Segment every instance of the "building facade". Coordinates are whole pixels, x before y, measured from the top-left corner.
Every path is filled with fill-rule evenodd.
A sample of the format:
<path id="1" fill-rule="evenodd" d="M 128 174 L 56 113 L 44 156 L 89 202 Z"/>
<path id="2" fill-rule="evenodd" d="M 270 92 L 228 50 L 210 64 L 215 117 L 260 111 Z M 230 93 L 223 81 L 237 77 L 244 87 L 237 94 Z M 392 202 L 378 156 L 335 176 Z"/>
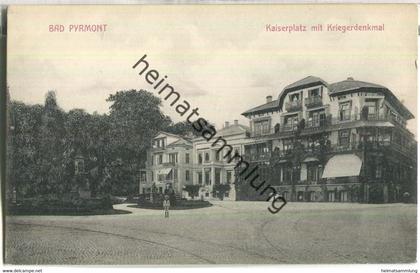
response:
<path id="1" fill-rule="evenodd" d="M 397 202 L 409 199 L 415 202 L 417 189 L 417 143 L 413 135 L 406 127 L 407 121 L 414 118 L 413 114 L 401 103 L 389 89 L 381 85 L 350 79 L 330 84 L 317 77 L 309 76 L 285 87 L 276 99 L 267 95 L 265 103 L 246 111 L 242 115 L 249 119 L 249 127 L 241 125 L 235 120 L 233 124 L 226 123 L 212 139 L 222 137 L 232 148 L 233 154 L 242 156 L 251 169 L 258 165 L 258 176 L 274 187 L 287 201 L 318 202 L 374 202 L 378 203 Z M 200 185 L 199 198 L 207 200 L 217 199 L 232 200 L 265 200 L 239 174 L 241 168 L 235 168 L 238 164 L 238 160 L 231 161 L 223 156 L 228 152 L 218 153 L 223 143 L 205 140 L 201 137 L 190 139 L 167 133 L 160 133 L 153 141 L 153 147 L 148 152 L 146 168 L 141 175 L 140 193 L 149 193 L 153 184 L 160 193 L 169 182 L 178 194 L 186 198 L 191 198 L 183 189 L 185 185 L 191 184 Z M 217 192 L 221 185 L 230 185 L 221 197 Z"/>
<path id="2" fill-rule="evenodd" d="M 388 88 L 380 85 L 355 80 L 351 78 L 340 82 L 330 84 L 317 77 L 309 76 L 285 87 L 275 101 L 268 95 L 266 103 L 251 109 L 242 114 L 250 120 L 252 144 L 244 146 L 244 158 L 253 165 L 259 165 L 260 175 L 273 186 L 288 201 L 370 202 L 396 202 L 409 195 L 412 199 L 416 198 L 417 160 L 416 156 L 417 146 L 414 136 L 406 127 L 407 120 L 414 118 L 413 114 L 402 104 Z M 247 200 L 256 198 L 243 189 L 237 195 L 237 199 Z M 243 181 L 238 181 L 237 185 L 246 187 Z"/>
<path id="3" fill-rule="evenodd" d="M 140 176 L 139 193 L 142 194 L 150 193 L 154 186 L 156 193 L 163 193 L 167 184 L 171 185 L 175 192 L 181 196 L 183 187 L 185 185 L 193 183 L 193 164 L 192 160 L 193 154 L 192 150 L 193 146 L 191 140 L 188 138 L 177 135 L 164 132 L 160 132 L 152 141 L 152 146 L 147 152 L 147 160 L 144 169 L 140 171 Z"/>
<path id="4" fill-rule="evenodd" d="M 232 148 L 232 154 L 228 154 L 228 149 L 220 150 L 223 144 L 221 141 L 215 142 L 213 141 L 207 142 L 204 138 L 200 137 L 193 140 L 194 176 L 194 183 L 201 186 L 199 194 L 200 198 L 206 200 L 218 199 L 229 200 L 236 200 L 236 193 L 234 183 L 236 179 L 235 172 L 236 160 L 230 160 L 231 156 L 236 154 L 240 155 L 244 153 L 244 146 L 251 141 L 249 137 L 250 129 L 247 127 L 238 123 L 236 119 L 233 124 L 226 122 L 223 128 L 217 131 L 217 133 L 212 139 L 216 139 L 221 136 Z M 218 193 L 218 185 L 229 185 L 229 190 Z"/>

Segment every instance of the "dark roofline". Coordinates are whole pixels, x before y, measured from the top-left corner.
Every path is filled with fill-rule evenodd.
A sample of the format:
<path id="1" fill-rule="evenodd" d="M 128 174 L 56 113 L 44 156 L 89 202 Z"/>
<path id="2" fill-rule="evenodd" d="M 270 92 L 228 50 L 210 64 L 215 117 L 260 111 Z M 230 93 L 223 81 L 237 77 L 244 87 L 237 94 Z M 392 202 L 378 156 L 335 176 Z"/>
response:
<path id="1" fill-rule="evenodd" d="M 375 89 L 375 90 L 383 92 L 385 96 L 389 99 L 391 103 L 393 103 L 396 107 L 407 120 L 415 118 L 415 117 L 407 107 L 403 104 L 401 102 L 395 95 L 394 93 L 387 88 L 383 86 L 375 84 L 377 87 L 372 86 L 368 87 L 358 87 L 332 92 L 330 92 L 329 96 L 333 97 L 334 96 L 340 95 L 357 92 L 358 91 L 370 90 Z"/>
<path id="2" fill-rule="evenodd" d="M 279 96 L 278 100 L 279 102 L 279 107 L 282 111 L 282 107 L 284 100 L 284 99 L 288 93 L 298 90 L 311 87 L 322 85 L 328 88 L 329 84 L 321 79 L 320 80 L 305 84 L 301 85 L 294 86 L 290 88 L 287 87 L 283 89 Z"/>
<path id="3" fill-rule="evenodd" d="M 171 133 L 164 131 L 159 131 L 154 138 L 156 138 L 159 134 L 163 133 L 161 134 L 164 134 L 175 137 L 182 139 L 188 142 L 191 142 L 191 140 L 187 137 L 180 135 Z M 177 141 L 179 141 L 178 139 Z"/>
<path id="4" fill-rule="evenodd" d="M 278 103 L 275 103 L 279 100 L 273 100 L 273 101 L 266 103 L 260 105 L 252 108 L 240 114 L 246 117 L 246 116 L 254 114 L 260 114 L 274 111 L 278 111 Z M 268 104 L 273 104 L 273 106 L 268 107 L 264 108 L 265 105 L 270 105 Z"/>

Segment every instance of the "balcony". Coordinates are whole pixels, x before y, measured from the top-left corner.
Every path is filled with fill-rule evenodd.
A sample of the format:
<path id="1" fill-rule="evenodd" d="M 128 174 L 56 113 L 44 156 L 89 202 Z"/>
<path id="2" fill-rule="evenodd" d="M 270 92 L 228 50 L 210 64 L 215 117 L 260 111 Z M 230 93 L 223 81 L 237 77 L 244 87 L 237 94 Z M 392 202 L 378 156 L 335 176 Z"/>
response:
<path id="1" fill-rule="evenodd" d="M 302 101 L 300 100 L 294 100 L 296 101 L 286 102 L 285 107 L 286 111 L 289 112 L 301 111 L 302 109 Z"/>
<path id="2" fill-rule="evenodd" d="M 258 161 L 268 161 L 270 159 L 271 155 L 270 153 L 261 153 L 257 154 L 245 154 L 243 155 L 244 159 L 251 162 Z"/>
<path id="3" fill-rule="evenodd" d="M 250 135 L 252 137 L 257 137 L 267 135 L 274 134 L 275 132 L 274 128 L 269 128 L 271 129 L 261 130 L 253 130 Z"/>
<path id="4" fill-rule="evenodd" d="M 173 167 L 177 164 L 174 162 L 165 162 L 161 164 L 163 167 Z"/>
<path id="5" fill-rule="evenodd" d="M 323 105 L 321 96 L 310 96 L 312 97 L 305 98 L 305 105 L 307 108 L 311 108 L 318 107 Z"/>

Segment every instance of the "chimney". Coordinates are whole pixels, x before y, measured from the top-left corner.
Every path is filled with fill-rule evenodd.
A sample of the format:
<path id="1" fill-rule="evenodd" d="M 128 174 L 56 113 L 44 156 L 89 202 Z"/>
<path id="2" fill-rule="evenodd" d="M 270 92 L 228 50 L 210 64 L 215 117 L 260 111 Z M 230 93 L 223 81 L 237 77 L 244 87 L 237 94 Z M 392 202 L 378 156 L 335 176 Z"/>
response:
<path id="1" fill-rule="evenodd" d="M 229 127 L 229 122 L 227 121 L 225 121 L 225 128 Z"/>
<path id="2" fill-rule="evenodd" d="M 234 120 L 234 125 L 238 125 L 238 120 Z"/>
<path id="3" fill-rule="evenodd" d="M 269 95 L 267 96 L 266 97 L 266 101 L 267 103 L 272 102 L 272 97 L 273 96 Z"/>
<path id="4" fill-rule="evenodd" d="M 347 80 L 354 80 L 354 78 L 352 77 L 348 77 Z"/>

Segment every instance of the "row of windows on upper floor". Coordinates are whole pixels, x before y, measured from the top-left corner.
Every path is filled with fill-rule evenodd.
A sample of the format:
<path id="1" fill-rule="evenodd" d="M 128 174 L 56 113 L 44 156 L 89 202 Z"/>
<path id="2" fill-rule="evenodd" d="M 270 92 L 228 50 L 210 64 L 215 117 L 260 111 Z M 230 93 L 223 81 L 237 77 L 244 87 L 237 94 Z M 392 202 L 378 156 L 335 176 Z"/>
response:
<path id="1" fill-rule="evenodd" d="M 215 183 L 227 183 L 229 184 L 233 182 L 234 178 L 234 170 L 224 170 L 225 174 L 224 175 L 221 168 L 215 168 L 214 171 Z M 178 178 L 178 169 L 174 168 L 167 174 L 161 174 L 151 171 L 151 181 L 153 182 L 157 181 L 158 182 L 163 182 L 177 180 Z M 212 170 L 210 168 L 206 168 L 201 171 L 196 171 L 196 175 L 198 184 L 203 185 L 212 185 L 212 173 L 211 175 Z M 184 170 L 184 177 L 185 181 L 191 181 L 192 177 L 191 175 L 191 171 L 187 169 L 188 170 Z M 141 177 L 141 182 L 146 182 L 146 175 L 144 172 Z"/>
<path id="2" fill-rule="evenodd" d="M 224 162 L 225 162 L 229 161 L 230 155 L 227 155 L 228 151 L 227 149 L 219 151 L 220 150 L 213 150 L 199 151 L 197 155 L 197 162 L 198 164 L 209 163 L 213 161 Z M 240 155 L 241 151 L 240 152 L 240 147 L 233 147 L 232 154 L 231 156 L 238 154 Z"/>
<path id="3" fill-rule="evenodd" d="M 151 156 L 151 165 L 159 165 L 167 163 L 171 163 L 174 164 L 178 163 L 178 152 L 174 152 L 176 153 L 169 153 L 167 159 L 167 161 L 164 160 L 164 155 L 163 153 L 155 154 Z M 185 153 L 184 159 L 184 163 L 187 164 L 191 163 L 190 162 L 190 153 Z"/>
<path id="4" fill-rule="evenodd" d="M 349 146 L 356 147 L 360 144 L 365 141 L 368 143 L 376 143 L 386 145 L 395 144 L 403 150 L 409 152 L 415 143 L 415 140 L 397 130 L 395 130 L 388 128 L 373 128 L 369 129 L 364 129 L 363 136 L 355 130 L 349 129 L 343 129 L 338 131 L 336 141 L 334 141 L 329 137 L 320 138 L 318 137 L 308 137 L 300 142 L 305 149 L 317 149 L 323 143 L 328 147 L 332 147 L 332 142 L 336 143 L 337 147 L 345 147 Z M 268 142 L 264 142 L 256 144 L 246 145 L 245 148 L 245 156 L 248 156 L 270 154 L 271 149 L 275 152 L 287 152 L 292 150 L 294 143 L 292 138 L 284 139 L 278 144 L 269 144 Z"/>
<path id="5" fill-rule="evenodd" d="M 296 113 L 289 115 L 285 115 L 282 119 L 282 125 L 276 124 L 273 128 L 271 125 L 271 121 L 270 117 L 253 121 L 252 132 L 253 136 L 263 135 L 285 131 L 290 131 L 297 130 L 299 123 L 303 120 L 305 128 L 312 128 L 321 127 L 347 121 L 366 120 L 386 120 L 395 123 L 404 127 L 406 126 L 406 120 L 404 119 L 386 105 L 382 105 L 384 109 L 380 112 L 379 99 L 365 99 L 363 107 L 360 112 L 356 109 L 352 111 L 352 101 L 347 101 L 339 103 L 339 108 L 337 117 L 333 119 L 331 113 L 328 116 L 325 109 L 320 109 L 308 111 L 306 119 L 301 118 L 301 113 Z"/>
<path id="6" fill-rule="evenodd" d="M 198 152 L 197 157 L 197 163 L 199 164 L 208 163 L 213 161 L 217 161 L 221 162 L 224 161 L 228 161 L 230 157 L 229 156 L 225 156 L 228 151 L 226 150 L 218 152 L 218 150 L 207 150 Z M 174 153 L 169 153 L 166 162 L 164 159 L 164 153 L 155 154 L 151 156 L 151 165 L 159 165 L 167 163 L 176 164 L 178 163 L 178 152 Z M 190 153 L 185 153 L 184 161 L 185 165 L 190 163 Z M 234 147 L 232 151 L 233 155 L 240 154 L 240 147 Z"/>

